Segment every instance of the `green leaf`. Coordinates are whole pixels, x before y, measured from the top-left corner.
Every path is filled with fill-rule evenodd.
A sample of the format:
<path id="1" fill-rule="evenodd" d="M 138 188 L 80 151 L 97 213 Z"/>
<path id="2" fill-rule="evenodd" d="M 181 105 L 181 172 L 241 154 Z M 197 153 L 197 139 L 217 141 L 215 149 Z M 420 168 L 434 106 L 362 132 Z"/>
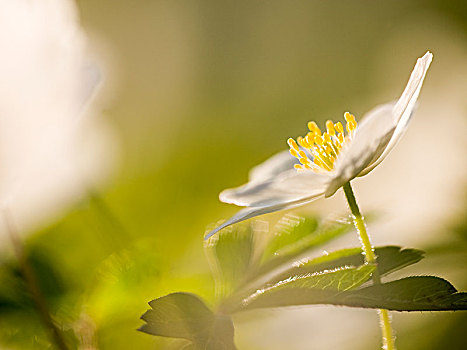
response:
<path id="1" fill-rule="evenodd" d="M 297 249 L 300 250 L 302 245 L 299 241 L 309 236 L 317 230 L 318 226 L 318 220 L 314 217 L 298 217 L 287 215 L 282 217 L 277 226 L 276 232 L 273 235 L 268 241 L 263 253 L 263 260 L 267 260 L 279 256 L 288 255 Z"/>
<path id="2" fill-rule="evenodd" d="M 259 295 L 255 298 L 247 299 L 243 305 L 243 310 L 263 308 L 319 304 L 329 304 L 365 308 L 380 308 L 398 311 L 442 311 L 467 310 L 467 293 L 460 293 L 446 280 L 432 276 L 414 276 L 378 285 L 371 286 L 355 290 L 341 292 L 337 291 L 313 288 L 290 288 L 280 289 Z"/>
<path id="3" fill-rule="evenodd" d="M 311 217 L 306 218 L 287 215 L 280 220 L 274 235 L 268 235 L 266 243 L 261 253 L 256 252 L 255 240 L 260 237 L 252 225 L 237 225 L 229 230 L 224 230 L 206 242 L 206 250 L 216 284 L 216 293 L 221 299 L 225 299 L 237 291 L 248 286 L 260 277 L 268 274 L 276 268 L 290 261 L 307 250 L 325 243 L 349 231 L 353 226 L 349 223 L 326 220 L 320 223 L 317 218 Z M 262 263 L 258 264 L 259 259 Z"/>
<path id="4" fill-rule="evenodd" d="M 288 279 L 280 281 L 273 285 L 257 291 L 242 301 L 245 304 L 252 303 L 256 299 L 262 299 L 266 296 L 271 294 L 274 295 L 284 289 L 294 289 L 313 290 L 326 291 L 330 290 L 333 293 L 350 290 L 359 286 L 368 280 L 376 267 L 375 265 L 363 265 L 359 267 L 350 267 L 327 271 L 323 271 L 313 274 L 298 275 L 290 277 Z"/>
<path id="5" fill-rule="evenodd" d="M 311 217 L 297 217 L 286 215 L 279 221 L 278 228 L 268 243 L 263 254 L 263 262 L 272 258 L 285 257 L 291 257 L 301 253 L 304 251 L 323 244 L 351 230 L 353 226 L 350 222 L 336 221 L 327 220 L 320 223 L 317 218 Z"/>
<path id="6" fill-rule="evenodd" d="M 207 254 L 216 283 L 217 294 L 221 296 L 226 296 L 240 284 L 242 283 L 253 262 L 254 246 L 254 233 L 251 225 L 237 225 L 230 230 L 224 230 L 215 236 L 206 241 L 205 247 Z"/>
<path id="7" fill-rule="evenodd" d="M 325 290 L 329 289 L 339 291 L 343 291 L 358 287 L 363 283 L 367 281 L 376 267 L 373 265 L 364 265 L 357 268 L 353 267 L 344 268 L 333 271 L 321 271 L 315 274 L 299 275 L 283 281 L 278 282 L 277 287 L 282 288 L 293 288 L 297 287 L 302 288 L 312 288 Z M 275 286 L 268 288 L 272 290 Z"/>
<path id="8" fill-rule="evenodd" d="M 454 310 L 467 310 L 467 293 L 458 292 L 449 282 L 441 278 L 432 276 L 416 276 L 405 278 L 380 285 L 376 285 L 364 288 L 352 294 L 341 296 L 345 302 L 358 307 L 383 308 L 391 310 L 404 311 L 431 311 Z"/>
<path id="9" fill-rule="evenodd" d="M 0 262 L 0 314 L 4 312 L 22 311 L 34 308 L 34 304 L 30 296 L 28 287 L 24 279 L 23 272 L 17 261 L 8 259 Z M 29 250 L 27 256 L 28 262 L 36 278 L 36 282 L 46 300 L 53 310 L 58 304 L 67 291 L 66 287 L 57 268 L 49 259 L 46 255 L 37 250 Z"/>
<path id="10" fill-rule="evenodd" d="M 146 311 L 141 318 L 146 322 L 139 330 L 152 335 L 187 339 L 193 343 L 192 349 L 229 350 L 233 350 L 235 347 L 233 339 L 234 335 L 234 330 L 232 320 L 228 315 L 220 314 L 214 314 L 196 295 L 187 293 L 174 293 L 154 300 L 149 303 L 152 309 Z"/>
<path id="11" fill-rule="evenodd" d="M 378 270 L 381 276 L 383 276 L 391 273 L 411 265 L 417 263 L 424 258 L 424 253 L 422 250 L 412 249 L 406 248 L 406 249 L 396 246 L 388 246 L 384 247 L 379 247 L 375 249 L 375 253 L 377 257 Z"/>
<path id="12" fill-rule="evenodd" d="M 317 247 L 350 231 L 353 227 L 351 223 L 336 221 L 326 220 L 320 223 L 317 218 L 307 217 L 308 218 L 298 217 L 293 217 L 286 215 L 280 221 L 278 225 L 279 229 L 274 234 L 267 244 L 262 257 L 262 264 L 254 276 L 252 273 L 248 278 L 250 281 L 261 275 L 268 273 L 278 267 L 298 257 L 306 251 Z"/>
<path id="13" fill-rule="evenodd" d="M 344 249 L 329 253 L 313 259 L 303 259 L 295 262 L 293 267 L 270 279 L 268 283 L 275 283 L 290 276 L 301 274 L 314 273 L 320 271 L 334 269 L 346 266 L 359 266 L 364 264 L 364 259 L 361 248 L 352 248 L 348 249 Z M 419 262 L 423 257 L 424 252 L 414 249 L 405 249 L 395 246 L 388 246 L 384 247 L 379 247 L 374 250 L 377 256 L 377 260 L 379 273 L 382 276 L 401 269 L 412 264 Z"/>

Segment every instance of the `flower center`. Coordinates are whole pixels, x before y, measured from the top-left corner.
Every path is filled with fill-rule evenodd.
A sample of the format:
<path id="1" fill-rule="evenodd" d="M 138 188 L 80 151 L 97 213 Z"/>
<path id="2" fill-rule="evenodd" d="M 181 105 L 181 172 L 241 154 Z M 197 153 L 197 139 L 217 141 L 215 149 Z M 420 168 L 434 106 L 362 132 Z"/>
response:
<path id="1" fill-rule="evenodd" d="M 334 123 L 329 120 L 326 123 L 326 132 L 322 133 L 316 123 L 312 121 L 308 123 L 309 131 L 305 137 L 298 136 L 297 141 L 290 137 L 287 142 L 290 147 L 290 153 L 301 162 L 293 166 L 299 171 L 306 170 L 312 170 L 316 172 L 327 171 L 333 170 L 337 156 L 344 145 L 352 139 L 355 130 L 357 126 L 354 115 L 347 112 L 344 115 L 346 122 L 347 135 L 345 135 L 343 126 L 341 122 Z"/>

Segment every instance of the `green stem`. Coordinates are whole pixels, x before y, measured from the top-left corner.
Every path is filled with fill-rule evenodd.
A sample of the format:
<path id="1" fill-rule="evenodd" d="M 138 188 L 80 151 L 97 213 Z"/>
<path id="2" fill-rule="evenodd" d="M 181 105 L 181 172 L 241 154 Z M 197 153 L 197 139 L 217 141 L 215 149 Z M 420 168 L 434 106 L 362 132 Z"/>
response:
<path id="1" fill-rule="evenodd" d="M 380 326 L 382 331 L 383 345 L 383 349 L 388 350 L 396 350 L 395 343 L 395 339 L 393 333 L 393 331 L 391 325 L 391 318 L 388 310 L 384 309 L 379 309 L 378 312 L 380 319 Z"/>
<path id="2" fill-rule="evenodd" d="M 354 194 L 349 181 L 343 187 L 348 204 L 353 216 L 354 225 L 359 235 L 366 263 L 371 264 L 377 264 L 375 252 L 370 240 L 370 238 L 367 232 L 363 216 L 361 214 Z M 393 332 L 391 326 L 390 316 L 388 310 L 380 309 L 378 312 L 380 319 L 380 324 L 382 333 L 383 349 L 388 350 L 396 350 L 395 346 Z M 381 282 L 380 276 L 378 270 L 376 269 L 372 276 L 374 284 L 380 284 Z"/>
<path id="3" fill-rule="evenodd" d="M 18 235 L 8 211 L 4 208 L 3 213 L 4 220 L 13 246 L 14 251 L 19 263 L 26 285 L 29 290 L 32 299 L 36 307 L 42 321 L 45 326 L 49 331 L 52 339 L 58 349 L 63 350 L 68 350 L 68 348 L 61 332 L 52 319 L 44 296 L 37 282 L 36 276 L 33 269 L 28 260 L 23 248 L 23 245 Z"/>

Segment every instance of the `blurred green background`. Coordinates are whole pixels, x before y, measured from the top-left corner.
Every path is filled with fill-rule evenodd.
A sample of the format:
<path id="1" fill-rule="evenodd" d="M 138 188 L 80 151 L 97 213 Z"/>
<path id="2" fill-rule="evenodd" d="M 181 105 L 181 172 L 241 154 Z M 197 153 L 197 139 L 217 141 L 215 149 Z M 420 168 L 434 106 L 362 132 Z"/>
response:
<path id="1" fill-rule="evenodd" d="M 467 55 L 467 1 L 224 1 L 78 0 L 81 21 L 93 48 L 107 68 L 100 104 L 104 106 L 102 115 L 113 127 L 118 139 L 120 154 L 117 169 L 104 185 L 92 190 L 61 219 L 32 233 L 26 240 L 26 247 L 37 270 L 55 317 L 64 325 L 70 338 L 74 332 L 84 334 L 80 349 L 173 349 L 178 343 L 169 339 L 160 339 L 135 331 L 141 324 L 140 317 L 150 300 L 173 291 L 195 292 L 212 303 L 214 287 L 203 251 L 202 237 L 208 225 L 234 213 L 237 208 L 219 203 L 216 196 L 222 189 L 246 182 L 249 168 L 286 147 L 285 140 L 303 133 L 308 120 L 340 119 L 346 109 L 359 116 L 375 105 L 398 97 L 417 58 L 429 50 L 435 54 L 435 59 L 420 99 L 421 106 L 431 96 L 443 93 L 437 83 L 444 77 L 463 76 L 463 119 L 467 115 L 465 62 Z M 317 339 L 321 337 L 306 320 L 313 315 L 313 307 L 308 310 L 271 311 L 238 316 L 235 320 L 238 349 L 322 349 L 343 346 L 347 349 L 377 348 L 380 340 L 374 311 L 345 310 L 348 326 L 329 330 L 328 338 L 341 338 L 342 343 Z M 2 259 L 0 299 L 0 347 L 8 349 L 52 348 L 32 308 L 18 291 L 22 289 L 15 261 L 8 253 Z M 400 349 L 462 349 L 465 344 L 466 313 L 426 314 L 395 314 L 394 321 Z M 466 259 L 466 224 L 462 215 L 456 221 L 450 218 L 443 224 L 445 231 L 418 247 L 429 252 L 421 271 L 445 274 L 460 291 L 467 288 Z M 321 308 L 330 317 L 323 321 L 329 327 L 344 314 L 340 308 Z M 369 334 L 351 324 L 359 320 Z M 441 127 L 453 128 L 444 119 L 440 119 Z M 466 186 L 459 186 L 460 198 Z M 407 244 L 403 239 L 390 243 Z"/>

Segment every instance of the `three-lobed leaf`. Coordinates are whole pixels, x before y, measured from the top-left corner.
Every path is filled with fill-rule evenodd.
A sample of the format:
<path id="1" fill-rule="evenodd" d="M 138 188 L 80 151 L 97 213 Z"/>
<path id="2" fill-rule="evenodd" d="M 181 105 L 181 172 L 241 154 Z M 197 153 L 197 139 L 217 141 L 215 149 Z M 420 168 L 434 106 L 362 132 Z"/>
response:
<path id="1" fill-rule="evenodd" d="M 192 342 L 191 349 L 197 349 L 224 350 L 235 350 L 234 339 L 234 330 L 231 318 L 227 315 L 213 313 L 196 295 L 188 293 L 173 293 L 154 300 L 149 303 L 151 309 L 147 311 L 141 317 L 146 323 L 138 330 L 152 335 L 186 339 Z"/>

